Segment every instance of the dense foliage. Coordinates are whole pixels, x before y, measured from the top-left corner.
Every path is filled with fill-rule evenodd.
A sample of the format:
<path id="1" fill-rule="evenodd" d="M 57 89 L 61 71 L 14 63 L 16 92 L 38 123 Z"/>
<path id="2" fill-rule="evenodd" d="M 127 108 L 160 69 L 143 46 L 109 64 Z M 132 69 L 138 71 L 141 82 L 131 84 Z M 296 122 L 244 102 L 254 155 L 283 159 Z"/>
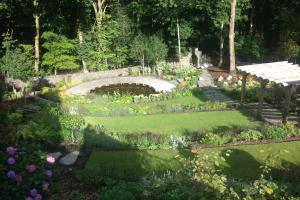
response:
<path id="1" fill-rule="evenodd" d="M 178 48 L 179 41 L 183 55 L 190 47 L 198 47 L 205 53 L 214 58 L 221 54 L 218 59 L 214 59 L 214 63 L 224 64 L 228 63 L 227 38 L 230 14 L 230 0 L 218 1 L 197 0 L 173 1 L 109 1 L 97 0 L 93 1 L 81 0 L 66 0 L 62 1 L 54 0 L 49 3 L 42 1 L 22 1 L 18 0 L 13 3 L 7 0 L 3 0 L 0 7 L 0 16 L 3 23 L 0 30 L 0 34 L 8 33 L 21 44 L 31 44 L 35 37 L 35 59 L 37 63 L 41 63 L 40 70 L 52 73 L 54 68 L 71 71 L 79 70 L 80 64 L 85 68 L 91 70 L 102 70 L 110 68 L 118 68 L 130 64 L 141 62 L 141 52 L 145 51 L 144 63 L 152 67 L 159 61 L 165 59 L 177 60 L 179 55 Z M 239 0 L 237 4 L 236 13 L 237 57 L 239 61 L 252 62 L 283 59 L 288 59 L 294 61 L 299 57 L 299 13 L 299 2 L 295 0 L 286 2 L 282 0 L 262 1 Z M 102 1 L 98 11 L 92 6 Z M 60 48 L 51 49 L 50 44 Z M 50 39 L 49 32 L 53 33 Z M 74 49 L 75 42 L 78 48 Z M 57 62 L 53 61 L 54 55 Z M 43 36 L 39 40 L 39 35 Z M 5 54 L 4 49 L 1 54 Z M 223 48 L 219 49 L 221 44 Z"/>

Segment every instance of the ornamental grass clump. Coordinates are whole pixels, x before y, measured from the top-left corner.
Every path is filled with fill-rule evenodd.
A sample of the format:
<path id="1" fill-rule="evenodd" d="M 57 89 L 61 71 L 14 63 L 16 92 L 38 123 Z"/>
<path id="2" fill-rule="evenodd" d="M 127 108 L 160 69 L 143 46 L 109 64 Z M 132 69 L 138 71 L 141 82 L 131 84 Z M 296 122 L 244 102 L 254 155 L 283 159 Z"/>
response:
<path id="1" fill-rule="evenodd" d="M 39 150 L 39 148 L 33 145 L 29 146 L 27 145 L 18 147 L 10 146 L 6 148 L 0 144 L 0 186 L 1 190 L 0 195 L 0 199 L 11 200 L 23 199 L 28 200 L 40 200 L 44 199 L 49 196 L 50 190 L 53 186 L 54 181 L 56 174 L 55 165 L 55 158 L 48 156 L 47 158 L 46 154 Z"/>

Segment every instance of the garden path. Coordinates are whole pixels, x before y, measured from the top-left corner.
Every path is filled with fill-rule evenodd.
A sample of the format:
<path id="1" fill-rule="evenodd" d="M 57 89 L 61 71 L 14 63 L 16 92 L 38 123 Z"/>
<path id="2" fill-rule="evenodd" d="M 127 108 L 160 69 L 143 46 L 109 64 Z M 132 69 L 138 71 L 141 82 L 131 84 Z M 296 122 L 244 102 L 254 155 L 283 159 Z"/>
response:
<path id="1" fill-rule="evenodd" d="M 267 122 L 274 125 L 278 125 L 282 124 L 282 117 L 283 115 L 281 110 L 272 106 L 272 105 L 265 103 L 263 104 L 262 115 L 263 121 Z M 258 103 L 248 103 L 244 105 L 245 107 L 254 113 L 258 112 L 257 111 Z M 299 118 L 296 113 L 290 113 L 288 120 L 294 123 L 295 124 L 299 124 L 300 119 Z"/>
<path id="2" fill-rule="evenodd" d="M 212 76 L 208 73 L 202 73 L 199 77 L 198 86 L 203 92 L 206 97 L 211 101 L 215 101 L 224 102 L 231 106 L 238 104 L 236 103 L 238 102 L 234 101 L 220 91 L 214 83 Z"/>
<path id="3" fill-rule="evenodd" d="M 240 104 L 238 103 L 240 102 L 231 100 L 228 96 L 224 95 L 217 87 L 214 83 L 212 76 L 208 73 L 204 73 L 199 76 L 199 78 L 198 85 L 201 89 L 207 98 L 212 101 L 220 101 L 225 102 L 229 105 L 234 106 Z M 274 125 L 278 125 L 282 123 L 282 112 L 280 109 L 276 108 L 269 104 L 265 103 L 263 104 L 262 117 L 263 121 Z M 252 113 L 256 113 L 257 111 L 258 103 L 248 103 L 243 106 L 252 112 Z M 300 121 L 299 116 L 298 117 L 295 113 L 291 113 L 288 120 L 298 125 Z"/>
<path id="4" fill-rule="evenodd" d="M 138 76 L 136 77 L 118 77 L 104 78 L 96 80 L 83 83 L 70 88 L 66 90 L 67 94 L 72 95 L 87 95 L 90 91 L 100 87 L 118 84 L 135 84 L 144 85 L 148 86 L 152 88 L 157 92 L 162 93 L 167 92 L 171 92 L 175 87 L 175 85 L 168 81 L 160 79 L 155 77 L 147 76 L 148 77 L 142 76 Z"/>

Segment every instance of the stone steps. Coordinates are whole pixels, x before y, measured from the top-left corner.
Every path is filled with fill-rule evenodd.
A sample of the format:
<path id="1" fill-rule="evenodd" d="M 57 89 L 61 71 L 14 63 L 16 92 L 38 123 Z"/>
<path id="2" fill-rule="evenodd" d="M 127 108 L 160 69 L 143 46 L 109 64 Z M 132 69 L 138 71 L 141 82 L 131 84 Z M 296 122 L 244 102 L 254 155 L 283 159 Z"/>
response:
<path id="1" fill-rule="evenodd" d="M 204 73 L 199 76 L 198 87 L 201 88 L 201 89 L 206 97 L 211 101 L 225 102 L 226 103 L 231 106 L 238 104 L 236 103 L 238 102 L 234 101 L 221 92 L 214 83 L 214 82 L 210 74 L 208 73 Z"/>

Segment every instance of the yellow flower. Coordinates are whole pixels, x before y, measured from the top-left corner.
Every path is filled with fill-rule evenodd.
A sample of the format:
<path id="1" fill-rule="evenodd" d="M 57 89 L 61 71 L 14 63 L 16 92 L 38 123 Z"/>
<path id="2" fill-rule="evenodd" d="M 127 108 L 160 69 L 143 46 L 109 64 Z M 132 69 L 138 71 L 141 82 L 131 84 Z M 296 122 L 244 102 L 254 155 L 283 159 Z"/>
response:
<path id="1" fill-rule="evenodd" d="M 273 189 L 269 188 L 266 188 L 267 195 L 268 194 L 270 195 L 273 194 Z"/>

